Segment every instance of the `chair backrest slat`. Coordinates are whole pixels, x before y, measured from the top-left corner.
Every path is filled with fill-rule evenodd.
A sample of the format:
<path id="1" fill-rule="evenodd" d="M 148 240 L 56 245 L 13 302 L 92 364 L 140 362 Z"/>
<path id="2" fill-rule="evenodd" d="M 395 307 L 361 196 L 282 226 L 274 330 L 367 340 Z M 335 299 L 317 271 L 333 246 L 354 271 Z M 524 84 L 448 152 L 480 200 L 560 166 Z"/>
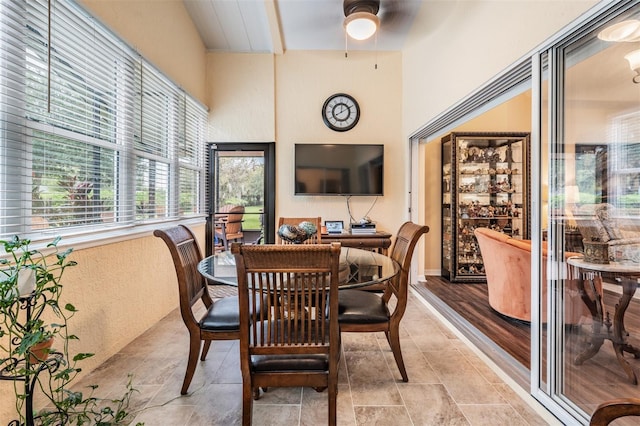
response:
<path id="1" fill-rule="evenodd" d="M 330 344 L 338 339 L 337 332 L 337 314 L 331 315 L 332 310 L 337 310 L 338 270 L 340 245 L 336 243 L 330 245 L 261 245 L 249 246 L 237 244 L 232 244 L 232 252 L 236 257 L 241 324 L 255 324 L 247 333 L 248 339 L 241 335 L 241 349 L 246 349 L 249 354 L 261 354 L 286 353 L 295 354 L 318 353 L 328 353 Z M 269 295 L 262 301 L 264 309 L 250 311 L 248 307 L 256 303 L 263 295 Z"/>
<path id="2" fill-rule="evenodd" d="M 399 304 L 403 305 L 398 307 L 403 311 L 407 301 L 409 275 L 412 257 L 415 247 L 421 236 L 429 231 L 429 227 L 425 225 L 421 225 L 410 222 L 405 222 L 400 228 L 395 239 L 390 256 L 400 265 L 400 272 L 388 283 L 387 287 L 388 291 L 394 294 L 398 300 Z"/>
<path id="3" fill-rule="evenodd" d="M 190 229 L 183 225 L 179 225 L 166 229 L 159 229 L 154 231 L 154 235 L 161 238 L 165 243 L 170 251 L 176 272 L 178 282 L 180 306 L 182 317 L 187 327 L 191 327 L 195 328 L 199 327 L 192 310 L 193 305 L 200 299 L 208 306 L 213 302 L 207 290 L 206 280 L 198 271 L 197 267 L 202 257 L 200 249 L 196 239 Z"/>

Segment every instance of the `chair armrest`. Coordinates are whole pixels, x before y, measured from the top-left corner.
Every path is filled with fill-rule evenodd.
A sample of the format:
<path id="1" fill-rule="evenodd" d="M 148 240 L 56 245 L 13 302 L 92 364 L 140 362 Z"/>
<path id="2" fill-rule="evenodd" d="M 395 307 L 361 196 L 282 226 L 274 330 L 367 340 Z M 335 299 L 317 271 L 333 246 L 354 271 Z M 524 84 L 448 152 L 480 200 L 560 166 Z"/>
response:
<path id="1" fill-rule="evenodd" d="M 640 416 L 640 398 L 620 398 L 607 401 L 599 405 L 594 412 L 591 418 L 590 423 L 591 426 L 606 426 L 612 421 L 618 418 L 628 416 Z"/>

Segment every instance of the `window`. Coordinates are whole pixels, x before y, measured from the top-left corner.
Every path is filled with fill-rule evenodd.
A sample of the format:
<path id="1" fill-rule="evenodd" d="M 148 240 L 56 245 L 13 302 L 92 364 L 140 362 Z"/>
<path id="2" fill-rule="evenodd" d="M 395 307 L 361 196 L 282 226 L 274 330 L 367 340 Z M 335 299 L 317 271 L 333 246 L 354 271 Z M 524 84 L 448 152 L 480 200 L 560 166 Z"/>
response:
<path id="1" fill-rule="evenodd" d="M 66 0 L 53 3 L 49 12 L 48 2 L 40 0 L 25 2 L 0 0 L 0 116 L 0 239 L 18 234 L 36 240 L 42 233 L 51 230 L 60 235 L 204 214 L 204 145 L 207 110 L 155 69 L 119 39 L 97 23 L 75 4 Z"/>

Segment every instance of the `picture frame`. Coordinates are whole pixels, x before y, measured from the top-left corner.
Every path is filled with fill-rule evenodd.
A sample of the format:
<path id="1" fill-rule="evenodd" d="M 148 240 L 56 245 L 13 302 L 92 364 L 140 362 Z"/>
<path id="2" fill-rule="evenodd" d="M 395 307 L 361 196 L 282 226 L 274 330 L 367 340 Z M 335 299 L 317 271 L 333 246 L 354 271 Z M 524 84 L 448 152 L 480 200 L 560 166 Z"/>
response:
<path id="1" fill-rule="evenodd" d="M 344 229 L 344 225 L 343 221 L 339 220 L 326 220 L 325 223 L 325 227 L 327 231 L 328 234 L 335 234 L 342 233 Z"/>

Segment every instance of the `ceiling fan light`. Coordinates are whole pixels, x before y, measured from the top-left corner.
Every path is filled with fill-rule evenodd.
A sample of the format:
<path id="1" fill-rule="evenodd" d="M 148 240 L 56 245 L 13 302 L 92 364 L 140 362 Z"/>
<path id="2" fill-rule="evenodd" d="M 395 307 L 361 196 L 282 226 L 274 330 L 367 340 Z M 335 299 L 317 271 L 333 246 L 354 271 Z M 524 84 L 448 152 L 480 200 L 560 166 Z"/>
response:
<path id="1" fill-rule="evenodd" d="M 624 21 L 611 25 L 604 29 L 598 34 L 598 38 L 605 41 L 620 42 L 634 42 L 640 40 L 640 21 L 633 19 L 631 20 Z"/>
<path id="2" fill-rule="evenodd" d="M 631 52 L 623 57 L 629 62 L 630 69 L 636 73 L 632 80 L 635 84 L 640 84 L 640 49 Z"/>
<path id="3" fill-rule="evenodd" d="M 379 26 L 379 18 L 375 15 L 368 12 L 354 12 L 345 18 L 344 24 L 347 34 L 354 39 L 359 40 L 365 40 L 371 37 L 377 30 Z"/>

